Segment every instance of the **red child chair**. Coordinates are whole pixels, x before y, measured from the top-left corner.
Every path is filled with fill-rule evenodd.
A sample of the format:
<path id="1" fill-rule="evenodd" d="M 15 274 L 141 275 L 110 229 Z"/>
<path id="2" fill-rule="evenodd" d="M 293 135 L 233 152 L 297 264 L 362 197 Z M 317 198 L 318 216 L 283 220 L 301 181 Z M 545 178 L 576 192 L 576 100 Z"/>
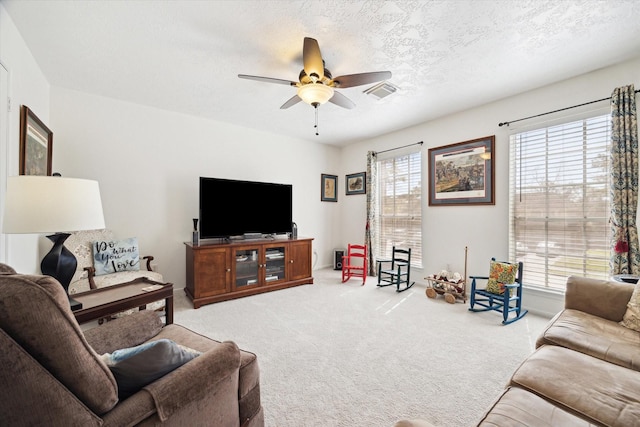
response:
<path id="1" fill-rule="evenodd" d="M 367 273 L 367 247 L 362 245 L 357 245 L 349 244 L 348 246 L 347 255 L 343 256 L 342 260 L 342 282 L 344 283 L 352 277 L 362 277 L 362 285 L 365 284 Z"/>

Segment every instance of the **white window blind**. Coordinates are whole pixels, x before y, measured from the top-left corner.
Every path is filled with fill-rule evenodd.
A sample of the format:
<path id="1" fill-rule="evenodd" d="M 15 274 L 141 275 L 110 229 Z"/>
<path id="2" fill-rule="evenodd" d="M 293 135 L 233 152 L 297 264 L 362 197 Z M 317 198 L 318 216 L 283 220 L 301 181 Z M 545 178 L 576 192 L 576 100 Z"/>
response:
<path id="1" fill-rule="evenodd" d="M 391 258 L 393 246 L 405 249 L 411 248 L 411 265 L 422 269 L 422 248 L 421 199 L 422 195 L 421 184 L 422 180 L 421 151 L 415 152 L 382 159 L 378 159 L 378 180 L 377 184 L 378 194 L 378 217 L 376 234 L 376 253 L 379 258 Z"/>
<path id="2" fill-rule="evenodd" d="M 514 134 L 510 139 L 510 256 L 524 263 L 524 285 L 559 290 L 564 290 L 567 277 L 573 275 L 606 279 L 609 275 L 610 239 L 611 232 L 609 224 L 610 209 L 609 194 L 610 172 L 610 114 Z"/>

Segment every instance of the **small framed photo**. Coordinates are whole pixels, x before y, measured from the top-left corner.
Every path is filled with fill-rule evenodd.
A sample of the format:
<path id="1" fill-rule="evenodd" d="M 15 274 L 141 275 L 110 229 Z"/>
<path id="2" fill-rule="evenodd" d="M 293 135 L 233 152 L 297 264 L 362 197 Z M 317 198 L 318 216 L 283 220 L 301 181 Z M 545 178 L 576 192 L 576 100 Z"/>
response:
<path id="1" fill-rule="evenodd" d="M 366 172 L 359 172 L 361 173 L 348 174 L 345 181 L 346 189 L 346 195 L 366 194 Z"/>
<path id="2" fill-rule="evenodd" d="M 337 202 L 337 193 L 338 177 L 335 175 L 321 174 L 321 201 Z"/>
<path id="3" fill-rule="evenodd" d="M 495 205 L 494 191 L 495 187 L 494 177 L 495 152 L 494 154 L 495 135 L 440 147 L 429 149 L 429 206 L 461 205 Z"/>
<path id="4" fill-rule="evenodd" d="M 20 118 L 20 141 L 19 164 L 19 175 L 31 175 L 52 176 L 52 144 L 53 134 L 41 120 L 26 106 L 22 104 Z"/>

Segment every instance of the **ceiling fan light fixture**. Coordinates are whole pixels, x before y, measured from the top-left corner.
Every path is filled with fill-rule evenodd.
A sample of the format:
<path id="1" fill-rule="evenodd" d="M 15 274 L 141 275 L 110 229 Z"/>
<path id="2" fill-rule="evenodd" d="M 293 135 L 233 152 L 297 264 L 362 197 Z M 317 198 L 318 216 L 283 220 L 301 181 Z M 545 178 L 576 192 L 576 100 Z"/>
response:
<path id="1" fill-rule="evenodd" d="M 299 87 L 297 93 L 300 98 L 306 103 L 310 105 L 321 105 L 325 103 L 334 96 L 334 90 L 332 87 L 319 83 L 314 84 L 307 84 Z"/>

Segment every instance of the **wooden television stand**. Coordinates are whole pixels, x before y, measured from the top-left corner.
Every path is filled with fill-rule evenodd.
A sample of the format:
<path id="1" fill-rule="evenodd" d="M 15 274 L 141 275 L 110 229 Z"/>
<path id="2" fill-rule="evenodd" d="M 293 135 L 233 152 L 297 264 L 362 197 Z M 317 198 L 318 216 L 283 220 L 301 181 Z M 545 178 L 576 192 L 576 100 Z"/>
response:
<path id="1" fill-rule="evenodd" d="M 196 309 L 203 305 L 286 288 L 300 285 L 313 283 L 312 270 L 312 238 L 299 238 L 295 239 L 277 239 L 243 240 L 221 243 L 213 243 L 196 245 L 186 242 L 186 284 L 185 291 Z"/>

